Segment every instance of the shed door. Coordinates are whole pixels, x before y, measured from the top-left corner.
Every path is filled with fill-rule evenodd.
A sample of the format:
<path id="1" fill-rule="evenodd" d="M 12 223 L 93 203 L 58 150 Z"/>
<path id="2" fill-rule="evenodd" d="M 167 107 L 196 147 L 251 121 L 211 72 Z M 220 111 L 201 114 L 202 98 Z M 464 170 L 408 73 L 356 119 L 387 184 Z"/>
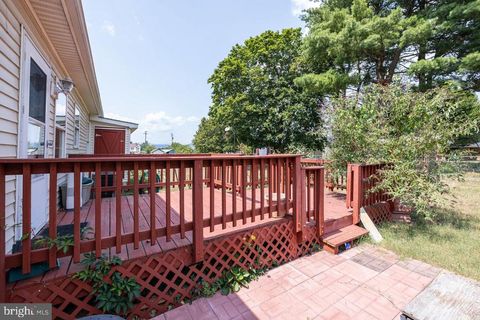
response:
<path id="1" fill-rule="evenodd" d="M 117 129 L 103 129 L 95 128 L 94 155 L 117 154 L 125 154 L 125 130 Z"/>

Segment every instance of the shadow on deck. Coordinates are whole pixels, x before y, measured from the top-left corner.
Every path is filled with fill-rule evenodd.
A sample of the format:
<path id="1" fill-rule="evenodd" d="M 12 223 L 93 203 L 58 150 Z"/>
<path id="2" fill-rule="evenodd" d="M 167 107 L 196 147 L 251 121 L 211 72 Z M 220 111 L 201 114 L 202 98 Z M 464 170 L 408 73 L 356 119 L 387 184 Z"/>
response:
<path id="1" fill-rule="evenodd" d="M 237 195 L 235 200 L 236 214 L 236 226 L 231 220 L 224 225 L 204 226 L 203 235 L 206 240 L 232 232 L 236 232 L 274 222 L 282 218 L 291 216 L 292 209 L 286 210 L 286 205 L 284 201 L 280 201 L 280 210 L 269 212 L 267 196 L 264 200 L 264 209 L 262 214 L 260 195 L 257 194 L 255 202 L 247 195 L 244 205 L 242 196 Z M 149 239 L 140 241 L 139 247 L 135 249 L 133 243 L 123 244 L 119 253 L 114 247 L 101 251 L 108 256 L 117 255 L 124 261 L 163 252 L 182 247 L 192 245 L 192 231 L 185 231 L 183 235 L 179 233 L 172 234 L 171 241 L 167 241 L 166 236 L 158 237 L 153 244 Z M 327 231 L 338 226 L 343 220 L 350 224 L 352 214 L 345 208 L 345 194 L 325 191 L 325 222 Z M 211 208 L 209 188 L 205 188 L 203 194 L 204 220 L 212 216 L 221 219 L 222 215 L 230 216 L 233 212 L 234 199 L 231 192 L 226 192 L 222 195 L 222 190 L 214 189 L 214 197 L 213 208 Z M 116 198 L 102 198 L 101 205 L 101 228 L 102 238 L 116 235 Z M 72 256 L 60 257 L 60 267 L 44 274 L 40 280 L 39 277 L 23 280 L 22 284 L 29 281 L 47 281 L 77 272 L 83 268 L 81 264 L 73 262 Z M 121 226 L 122 234 L 128 234 L 133 232 L 134 200 L 132 195 L 121 196 Z M 80 210 L 81 222 L 87 223 L 88 231 L 85 237 L 89 239 L 94 237 L 95 229 L 95 200 L 90 200 Z M 140 231 L 150 230 L 150 198 L 149 194 L 139 195 L 139 227 Z M 155 202 L 156 206 L 155 223 L 157 228 L 166 226 L 166 192 L 157 192 Z M 170 198 L 171 207 L 170 222 L 171 227 L 179 226 L 181 218 L 180 195 L 179 191 L 170 191 Z M 192 190 L 185 190 L 184 195 L 183 208 L 185 223 L 193 222 Z M 58 217 L 58 226 L 73 224 L 74 215 L 72 211 L 60 211 Z M 249 216 L 243 220 L 243 208 L 245 204 L 245 211 L 253 209 L 251 204 L 255 204 L 255 210 L 260 210 L 259 214 L 253 219 Z M 277 202 L 273 201 L 275 207 Z"/>

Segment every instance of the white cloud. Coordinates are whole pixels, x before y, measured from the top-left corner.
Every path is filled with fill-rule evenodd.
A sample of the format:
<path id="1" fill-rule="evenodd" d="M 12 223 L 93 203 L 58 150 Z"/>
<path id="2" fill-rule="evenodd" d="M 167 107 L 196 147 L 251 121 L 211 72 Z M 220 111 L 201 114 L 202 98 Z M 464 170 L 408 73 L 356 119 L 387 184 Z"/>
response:
<path id="1" fill-rule="evenodd" d="M 140 18 L 136 15 L 134 13 L 133 18 L 134 22 L 138 25 L 142 24 L 141 23 L 141 22 Z"/>
<path id="2" fill-rule="evenodd" d="M 296 16 L 298 16 L 302 14 L 304 10 L 305 10 L 312 8 L 317 7 L 322 3 L 320 1 L 304 0 L 291 0 L 292 2 L 292 14 Z"/>
<path id="3" fill-rule="evenodd" d="M 106 113 L 105 117 L 131 122 L 138 123 L 139 127 L 135 133 L 136 140 L 140 141 L 144 131 L 148 131 L 149 140 L 156 143 L 161 142 L 168 141 L 165 134 L 166 132 L 170 133 L 171 132 L 175 134 L 175 136 L 182 136 L 184 131 L 187 131 L 192 128 L 196 128 L 200 120 L 198 117 L 192 116 L 172 116 L 163 111 L 145 114 L 142 118 L 136 119 L 124 116 L 114 113 Z"/>
<path id="4" fill-rule="evenodd" d="M 114 113 L 108 112 L 103 115 L 107 118 L 111 118 L 112 119 L 124 121 L 128 122 L 139 123 L 139 121 L 129 117 Z"/>
<path id="5" fill-rule="evenodd" d="M 171 130 L 175 127 L 179 127 L 187 124 L 188 123 L 196 123 L 200 120 L 196 117 L 192 116 L 187 117 L 181 116 L 171 116 L 162 111 L 154 113 L 149 113 L 144 116 L 142 123 L 145 127 L 152 131 L 167 131 Z"/>
<path id="6" fill-rule="evenodd" d="M 111 36 L 115 36 L 116 34 L 116 30 L 115 25 L 111 22 L 107 20 L 104 20 L 102 26 L 102 30 Z"/>

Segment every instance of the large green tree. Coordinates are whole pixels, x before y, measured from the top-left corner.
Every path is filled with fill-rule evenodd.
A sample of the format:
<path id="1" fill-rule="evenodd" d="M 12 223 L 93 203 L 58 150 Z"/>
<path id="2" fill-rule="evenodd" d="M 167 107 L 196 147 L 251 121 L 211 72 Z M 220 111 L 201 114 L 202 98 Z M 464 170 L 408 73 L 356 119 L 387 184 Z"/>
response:
<path id="1" fill-rule="evenodd" d="M 248 39 L 243 44 L 234 46 L 227 57 L 221 61 L 209 80 L 213 90 L 212 101 L 208 117 L 202 120 L 194 139 L 196 150 L 202 152 L 215 152 L 234 151 L 242 144 L 250 148 L 269 147 L 276 152 L 284 152 L 294 150 L 323 149 L 324 137 L 320 134 L 321 120 L 319 109 L 319 100 L 316 95 L 294 84 L 294 79 L 302 75 L 303 71 L 297 60 L 301 52 L 302 36 L 300 29 L 286 29 L 279 32 L 269 31 Z"/>
<path id="2" fill-rule="evenodd" d="M 441 179 L 442 171 L 447 164 L 450 170 L 461 169 L 458 162 L 454 161 L 459 156 L 450 148 L 452 142 L 462 136 L 477 133 L 480 123 L 480 104 L 475 95 L 458 87 L 444 86 L 421 92 L 416 92 L 395 84 L 388 86 L 375 85 L 367 86 L 361 95 L 360 101 L 354 97 L 334 99 L 332 111 L 332 130 L 334 138 L 331 153 L 333 167 L 344 171 L 347 163 L 393 163 L 392 169 L 383 171 L 380 187 L 387 191 L 391 196 L 415 207 L 418 213 L 427 218 L 432 218 L 432 207 L 445 199 L 443 193 L 447 191 Z"/>
<path id="3" fill-rule="evenodd" d="M 362 86 L 372 83 L 391 84 L 396 75 L 415 85 L 423 91 L 450 80 L 459 80 L 464 88 L 480 90 L 480 0 L 326 0 L 320 7 L 308 11 L 303 17 L 309 30 L 305 40 L 302 61 L 310 70 L 297 79 L 296 83 L 322 95 L 330 95 L 345 94 L 349 88 L 361 92 Z"/>

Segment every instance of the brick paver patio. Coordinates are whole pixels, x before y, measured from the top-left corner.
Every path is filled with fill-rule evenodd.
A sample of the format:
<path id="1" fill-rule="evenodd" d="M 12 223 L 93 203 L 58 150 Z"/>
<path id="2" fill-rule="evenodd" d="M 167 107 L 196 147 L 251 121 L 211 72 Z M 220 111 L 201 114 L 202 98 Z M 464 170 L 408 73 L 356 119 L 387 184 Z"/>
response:
<path id="1" fill-rule="evenodd" d="M 392 252 L 369 245 L 362 245 L 336 256 L 323 251 L 310 256 L 306 256 L 272 270 L 258 280 L 250 284 L 249 288 L 243 288 L 238 293 L 225 296 L 218 294 L 210 298 L 202 298 L 154 318 L 159 320 L 182 319 L 321 319 L 329 320 L 334 319 L 399 319 L 399 311 L 429 284 L 441 270 L 418 260 L 401 260 Z"/>

